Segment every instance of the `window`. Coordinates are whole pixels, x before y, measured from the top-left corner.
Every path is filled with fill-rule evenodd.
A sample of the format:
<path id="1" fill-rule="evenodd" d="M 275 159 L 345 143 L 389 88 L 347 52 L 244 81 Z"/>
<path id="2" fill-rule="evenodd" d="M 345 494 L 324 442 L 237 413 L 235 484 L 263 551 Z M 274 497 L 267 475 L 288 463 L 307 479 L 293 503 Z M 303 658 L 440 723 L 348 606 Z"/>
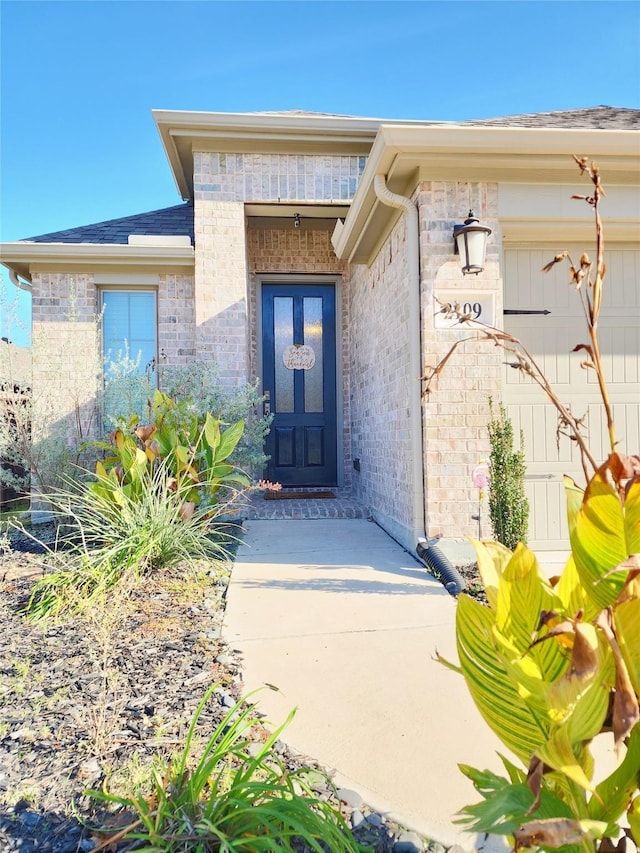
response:
<path id="1" fill-rule="evenodd" d="M 127 357 L 136 364 L 140 373 L 154 366 L 157 352 L 156 337 L 156 295 L 154 291 L 146 290 L 133 291 L 117 290 L 102 290 L 102 304 L 103 354 L 106 365 L 110 362 L 118 362 Z"/>

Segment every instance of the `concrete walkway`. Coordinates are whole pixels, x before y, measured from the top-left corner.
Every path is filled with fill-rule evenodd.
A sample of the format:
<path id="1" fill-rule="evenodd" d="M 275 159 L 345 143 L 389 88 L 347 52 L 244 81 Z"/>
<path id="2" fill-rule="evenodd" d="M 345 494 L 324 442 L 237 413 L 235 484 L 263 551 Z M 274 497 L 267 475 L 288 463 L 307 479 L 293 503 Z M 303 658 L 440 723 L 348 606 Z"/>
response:
<path id="1" fill-rule="evenodd" d="M 238 552 L 229 588 L 224 634 L 231 647 L 242 651 L 246 691 L 268 684 L 258 697 L 260 709 L 273 724 L 280 724 L 294 707 L 298 712 L 283 738 L 293 749 L 311 757 L 335 773 L 336 784 L 357 790 L 374 809 L 441 843 L 496 850 L 507 849 L 500 841 L 463 833 L 453 822 L 456 810 L 480 798 L 457 767 L 458 762 L 499 771 L 502 767 L 494 751 L 502 746 L 482 720 L 466 690 L 463 679 L 434 661 L 436 649 L 449 660 L 456 660 L 454 623 L 456 603 L 419 563 L 371 521 L 356 519 L 250 520 L 245 523 L 245 539 Z"/>

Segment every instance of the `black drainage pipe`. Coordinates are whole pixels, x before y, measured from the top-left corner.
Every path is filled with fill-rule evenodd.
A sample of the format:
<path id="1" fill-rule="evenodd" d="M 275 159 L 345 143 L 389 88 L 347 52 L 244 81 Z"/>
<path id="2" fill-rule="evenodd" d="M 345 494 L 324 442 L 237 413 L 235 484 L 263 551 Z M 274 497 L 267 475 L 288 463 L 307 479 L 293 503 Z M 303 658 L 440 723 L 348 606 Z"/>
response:
<path id="1" fill-rule="evenodd" d="M 439 580 L 450 594 L 455 597 L 466 588 L 466 582 L 450 561 L 437 545 L 430 545 L 426 539 L 420 538 L 417 543 L 416 550 L 419 557 L 431 571 L 438 581 Z"/>

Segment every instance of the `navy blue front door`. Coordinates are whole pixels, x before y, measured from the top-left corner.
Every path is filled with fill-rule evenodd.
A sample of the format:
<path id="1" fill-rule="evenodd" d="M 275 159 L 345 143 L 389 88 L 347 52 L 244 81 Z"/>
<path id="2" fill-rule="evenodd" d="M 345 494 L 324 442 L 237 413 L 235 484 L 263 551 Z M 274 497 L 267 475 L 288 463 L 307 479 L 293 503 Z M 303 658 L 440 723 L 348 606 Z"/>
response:
<path id="1" fill-rule="evenodd" d="M 333 285 L 317 284 L 264 284 L 262 288 L 263 384 L 267 399 L 265 408 L 270 410 L 274 417 L 265 450 L 270 457 L 266 473 L 268 479 L 290 486 L 337 485 L 335 290 Z"/>

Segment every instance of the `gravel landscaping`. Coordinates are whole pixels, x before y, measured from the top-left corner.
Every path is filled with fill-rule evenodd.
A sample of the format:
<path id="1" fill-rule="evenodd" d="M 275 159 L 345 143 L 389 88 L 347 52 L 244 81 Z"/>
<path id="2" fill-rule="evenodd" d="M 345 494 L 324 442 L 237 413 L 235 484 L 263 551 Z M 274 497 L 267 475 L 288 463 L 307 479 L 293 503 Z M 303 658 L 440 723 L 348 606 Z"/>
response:
<path id="1" fill-rule="evenodd" d="M 152 764 L 179 751 L 196 707 L 210 684 L 218 685 L 197 726 L 204 739 L 242 695 L 242 662 L 238 653 L 219 639 L 230 567 L 217 569 L 202 563 L 198 576 L 177 569 L 135 587 L 114 591 L 83 615 L 63 622 L 29 622 L 21 615 L 35 582 L 46 569 L 46 558 L 40 554 L 12 551 L 0 557 L 0 850 L 27 853 L 76 853 L 96 849 L 105 838 L 92 830 L 104 817 L 85 790 L 105 788 L 120 794 L 144 789 Z M 368 808 L 356 791 L 336 791 L 321 772 L 309 775 L 309 786 L 322 798 L 334 802 L 342 811 L 356 838 L 378 853 L 445 853 L 441 845 L 418 837 Z M 311 757 L 294 755 L 279 741 L 276 748 L 286 767 L 320 769 Z M 134 842 L 121 841 L 107 848 L 113 853 L 137 849 Z M 256 724 L 255 739 L 265 738 L 263 729 Z M 468 583 L 474 570 L 466 571 Z"/>

